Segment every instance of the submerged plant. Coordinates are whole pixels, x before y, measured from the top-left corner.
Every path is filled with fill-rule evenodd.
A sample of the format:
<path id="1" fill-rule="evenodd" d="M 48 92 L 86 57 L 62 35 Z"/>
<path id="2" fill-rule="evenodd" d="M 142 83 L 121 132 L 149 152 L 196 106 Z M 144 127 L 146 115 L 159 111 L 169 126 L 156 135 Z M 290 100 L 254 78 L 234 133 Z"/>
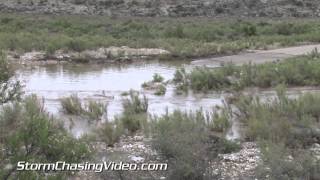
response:
<path id="1" fill-rule="evenodd" d="M 166 87 L 163 85 L 159 85 L 157 88 L 156 92 L 153 94 L 160 96 L 165 95 L 166 91 Z"/>
<path id="2" fill-rule="evenodd" d="M 156 73 L 153 75 L 153 79 L 152 82 L 159 82 L 159 83 L 164 81 L 164 79 L 160 74 Z"/>
<path id="3" fill-rule="evenodd" d="M 81 115 L 81 112 L 82 114 L 84 110 L 82 106 L 81 101 L 77 95 L 75 94 L 74 94 L 69 97 L 63 98 L 60 100 L 62 108 L 63 111 L 68 114 L 75 115 Z"/>
<path id="4" fill-rule="evenodd" d="M 63 112 L 70 115 L 85 116 L 89 118 L 89 120 L 101 120 L 102 116 L 107 114 L 107 105 L 106 103 L 98 102 L 92 100 L 88 100 L 90 101 L 86 103 L 82 103 L 80 99 L 77 95 L 74 94 L 69 97 L 63 98 L 61 100 L 60 99 Z"/>

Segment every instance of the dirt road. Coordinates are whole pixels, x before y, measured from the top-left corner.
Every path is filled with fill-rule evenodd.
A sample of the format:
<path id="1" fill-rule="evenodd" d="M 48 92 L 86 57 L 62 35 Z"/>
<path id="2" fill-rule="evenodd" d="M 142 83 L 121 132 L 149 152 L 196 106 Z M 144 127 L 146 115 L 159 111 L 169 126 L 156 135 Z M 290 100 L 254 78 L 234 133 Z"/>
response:
<path id="1" fill-rule="evenodd" d="M 202 59 L 195 60 L 190 64 L 197 66 L 201 66 L 216 67 L 221 65 L 221 63 L 227 63 L 231 62 L 237 65 L 245 64 L 251 62 L 257 64 L 268 62 L 280 61 L 281 60 L 295 56 L 300 55 L 311 53 L 314 49 L 318 49 L 320 52 L 320 44 L 317 44 L 313 45 L 305 45 L 301 46 L 284 48 L 272 50 L 259 50 L 252 52 L 243 53 L 236 55 L 219 57 Z"/>

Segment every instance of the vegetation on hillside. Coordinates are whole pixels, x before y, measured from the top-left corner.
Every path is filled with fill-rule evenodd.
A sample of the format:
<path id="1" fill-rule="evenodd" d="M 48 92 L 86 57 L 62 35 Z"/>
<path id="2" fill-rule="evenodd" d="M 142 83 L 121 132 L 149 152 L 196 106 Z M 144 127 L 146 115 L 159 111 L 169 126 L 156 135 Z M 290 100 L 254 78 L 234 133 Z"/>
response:
<path id="1" fill-rule="evenodd" d="M 120 46 L 127 46 L 135 48 L 162 48 L 171 51 L 174 57 L 194 57 L 233 53 L 246 49 L 268 48 L 272 47 L 294 45 L 303 42 L 320 42 L 320 22 L 311 20 L 281 20 L 277 21 L 261 20 L 250 20 L 246 21 L 238 20 L 232 20 L 224 21 L 220 20 L 184 18 L 178 19 L 154 18 L 151 20 L 144 18 L 138 18 L 130 19 L 124 18 L 120 19 L 107 17 L 91 17 L 36 15 L 27 15 L 1 14 L 0 21 L 0 48 L 10 50 L 26 51 L 37 50 L 41 50 L 45 51 L 49 54 L 59 49 L 77 51 L 82 51 L 86 49 L 94 49 L 99 47 Z"/>

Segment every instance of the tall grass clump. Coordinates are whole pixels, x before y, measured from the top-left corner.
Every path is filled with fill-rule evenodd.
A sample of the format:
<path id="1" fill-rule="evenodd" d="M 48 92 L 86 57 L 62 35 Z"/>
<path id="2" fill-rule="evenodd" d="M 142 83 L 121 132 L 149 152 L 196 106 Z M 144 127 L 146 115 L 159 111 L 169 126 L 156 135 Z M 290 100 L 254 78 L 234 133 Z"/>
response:
<path id="1" fill-rule="evenodd" d="M 81 115 L 84 110 L 82 106 L 81 100 L 79 98 L 76 94 L 74 94 L 69 97 L 63 98 L 60 100 L 62 108 L 62 109 L 66 114 L 75 115 Z"/>
<path id="2" fill-rule="evenodd" d="M 107 104 L 100 102 L 98 102 L 91 100 L 87 103 L 85 110 L 85 114 L 91 119 L 98 119 L 102 117 L 102 116 L 107 114 Z"/>
<path id="3" fill-rule="evenodd" d="M 69 97 L 67 97 L 60 99 L 61 107 L 63 112 L 70 115 L 83 116 L 87 117 L 90 120 L 101 120 L 102 117 L 107 114 L 107 105 L 108 104 L 91 100 L 90 100 L 86 103 L 81 102 L 81 99 L 75 94 L 74 94 Z"/>
<path id="4" fill-rule="evenodd" d="M 212 119 L 213 117 L 206 116 L 206 114 L 201 111 L 187 113 L 177 110 L 172 113 L 168 113 L 160 117 L 153 117 L 151 121 L 153 140 L 153 147 L 169 160 L 169 165 L 171 167 L 169 178 L 172 179 L 201 179 L 212 178 L 208 173 L 209 161 L 214 159 L 219 153 L 226 153 L 231 152 L 237 149 L 237 145 L 215 135 L 211 127 Z"/>
<path id="5" fill-rule="evenodd" d="M 119 141 L 120 137 L 124 134 L 124 130 L 122 122 L 117 119 L 112 122 L 108 122 L 108 121 L 103 124 L 101 128 L 98 129 L 98 139 L 100 139 L 104 142 L 105 142 L 107 146 L 113 146 L 115 143 Z"/>
<path id="6" fill-rule="evenodd" d="M 123 100 L 123 112 L 121 116 L 119 118 L 123 125 L 124 129 L 128 130 L 130 134 L 131 133 L 134 133 L 139 130 L 146 126 L 147 120 L 148 102 L 148 98 L 147 100 L 146 96 L 140 97 L 140 94 L 132 91 L 130 91 L 130 93 L 129 97 Z"/>
<path id="7" fill-rule="evenodd" d="M 269 175 L 273 179 L 313 179 L 319 176 L 319 172 L 320 162 L 314 157 L 311 154 L 310 148 L 319 142 L 320 137 L 319 114 L 320 110 L 318 105 L 320 102 L 320 98 L 319 94 L 305 94 L 295 98 L 288 98 L 283 87 L 277 87 L 277 95 L 275 99 L 264 101 L 257 97 L 241 96 L 235 104 L 239 112 L 239 119 L 246 124 L 246 128 L 245 135 L 248 140 L 258 141 L 262 150 L 264 163 L 258 168 L 257 172 L 262 176 Z"/>

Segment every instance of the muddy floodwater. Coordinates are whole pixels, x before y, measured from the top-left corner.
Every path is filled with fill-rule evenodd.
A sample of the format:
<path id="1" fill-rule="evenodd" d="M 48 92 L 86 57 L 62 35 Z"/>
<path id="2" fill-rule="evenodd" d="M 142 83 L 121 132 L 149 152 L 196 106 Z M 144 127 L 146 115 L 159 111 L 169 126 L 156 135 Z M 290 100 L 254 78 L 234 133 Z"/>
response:
<path id="1" fill-rule="evenodd" d="M 54 65 L 26 66 L 20 67 L 17 72 L 17 78 L 23 82 L 26 95 L 33 94 L 43 97 L 46 109 L 56 116 L 65 117 L 61 111 L 60 103 L 60 99 L 76 93 L 83 102 L 92 99 L 108 103 L 107 115 L 108 119 L 112 119 L 122 111 L 122 101 L 125 97 L 120 94 L 131 89 L 139 91 L 147 96 L 149 103 L 148 113 L 152 115 L 159 115 L 164 114 L 167 110 L 171 112 L 176 109 L 188 111 L 193 110 L 197 110 L 201 108 L 205 111 L 223 103 L 224 95 L 219 93 L 194 93 L 190 92 L 186 94 L 178 95 L 173 85 L 168 84 L 165 96 L 155 96 L 153 91 L 146 91 L 141 88 L 142 83 L 152 80 L 153 73 L 158 73 L 167 80 L 172 79 L 176 69 L 182 67 L 190 70 L 193 66 L 186 62 L 181 61 L 177 62 L 168 62 L 148 61 L 146 62 L 138 62 L 130 64 L 120 65 L 86 64 L 62 64 Z M 86 120 L 76 120 L 70 129 L 75 136 L 79 136 L 84 133 L 88 132 L 98 125 L 96 124 L 91 124 Z M 314 91 L 319 92 L 319 89 L 293 89 L 288 90 L 288 95 L 295 96 L 305 92 L 310 92 Z M 232 139 L 240 136 L 238 132 L 238 124 L 233 122 L 233 126 L 227 136 Z M 270 97 L 275 97 L 275 90 L 265 90 L 257 92 L 262 98 Z M 66 127 L 71 127 L 69 121 L 65 121 Z"/>
<path id="2" fill-rule="evenodd" d="M 25 66 L 20 68 L 17 72 L 18 79 L 22 81 L 25 87 L 26 94 L 35 94 L 44 98 L 45 106 L 48 111 L 57 115 L 61 115 L 60 103 L 59 99 L 73 94 L 77 94 L 81 100 L 85 101 L 91 99 L 99 100 L 104 102 L 108 102 L 108 118 L 112 119 L 116 115 L 122 112 L 122 99 L 126 98 L 120 94 L 131 89 L 140 91 L 147 96 L 149 103 L 149 114 L 160 115 L 166 112 L 167 108 L 169 112 L 177 109 L 188 110 L 194 110 L 202 108 L 205 110 L 212 108 L 214 106 L 222 103 L 222 99 L 220 94 L 193 94 L 192 92 L 182 95 L 177 95 L 172 85 L 168 85 L 166 94 L 163 96 L 155 96 L 153 91 L 146 91 L 141 88 L 142 83 L 151 80 L 154 73 L 158 73 L 167 80 L 171 80 L 177 67 L 184 67 L 189 68 L 188 63 L 182 62 L 165 62 L 149 61 L 123 65 L 82 64 L 63 64 L 55 65 Z M 73 133 L 78 135 L 88 130 L 90 126 L 85 122 L 78 121 L 75 126 Z"/>

